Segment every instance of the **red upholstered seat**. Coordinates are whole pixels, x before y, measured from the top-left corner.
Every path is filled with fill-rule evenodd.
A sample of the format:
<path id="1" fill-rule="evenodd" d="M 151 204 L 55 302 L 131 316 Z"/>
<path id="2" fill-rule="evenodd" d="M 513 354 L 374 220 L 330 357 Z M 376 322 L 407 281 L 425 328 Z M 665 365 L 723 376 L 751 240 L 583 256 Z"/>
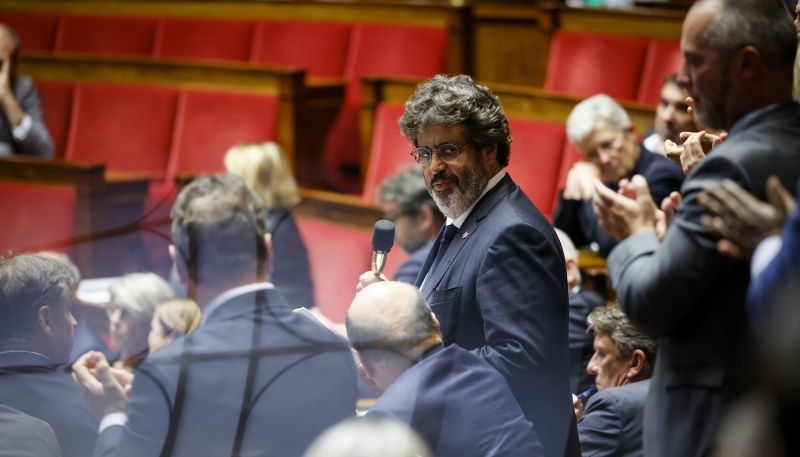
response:
<path id="1" fill-rule="evenodd" d="M 636 101 L 641 103 L 654 106 L 659 104 L 661 91 L 666 77 L 670 75 L 677 74 L 684 60 L 680 47 L 680 42 L 673 40 L 656 40 L 654 39 L 649 41 L 644 65 L 644 69 Z"/>
<path id="2" fill-rule="evenodd" d="M 76 234 L 75 214 L 76 210 L 76 189 L 68 187 L 35 185 L 0 182 L 0 211 L 4 221 L 0 226 L 0 253 L 10 250 L 17 252 L 24 252 L 33 248 L 37 251 L 45 248 L 52 249 L 47 243 L 69 239 Z M 71 247 L 55 249 L 60 251 L 70 253 Z"/>
<path id="3" fill-rule="evenodd" d="M 362 195 L 364 199 L 371 202 L 375 200 L 375 194 L 383 179 L 406 167 L 416 167 L 422 169 L 414 161 L 410 155 L 412 148 L 405 137 L 400 134 L 397 121 L 404 111 L 404 105 L 380 104 L 376 111 L 371 150 L 370 163 L 365 177 L 364 190 Z"/>
<path id="4" fill-rule="evenodd" d="M 157 30 L 154 56 L 159 57 L 233 61 L 247 62 L 250 56 L 254 25 L 254 21 L 201 19 L 179 19 L 169 18 L 162 20 Z"/>
<path id="5" fill-rule="evenodd" d="M 65 156 L 68 160 L 102 162 L 107 163 L 108 169 L 150 173 L 156 180 L 164 178 L 171 141 L 176 108 L 177 94 L 175 90 L 163 88 L 126 85 L 96 84 L 79 84 L 75 87 L 70 134 Z"/>
<path id="6" fill-rule="evenodd" d="M 588 96 L 604 93 L 616 99 L 635 101 L 643 68 L 647 42 L 645 38 L 605 35 L 559 31 L 554 34 L 551 45 L 545 89 L 580 96 Z"/>
<path id="7" fill-rule="evenodd" d="M 52 51 L 54 48 L 58 18 L 57 14 L 26 13 L 12 12 L 0 12 L 0 23 L 6 24 L 17 32 L 21 40 L 21 51 Z"/>
<path id="8" fill-rule="evenodd" d="M 509 125 L 513 139 L 509 165 L 506 169 L 513 179 L 543 214 L 549 217 L 553 209 L 553 198 L 555 194 L 561 165 L 565 139 L 565 129 L 563 125 L 523 119 L 509 118 Z"/>
<path id="9" fill-rule="evenodd" d="M 426 78 L 445 72 L 447 33 L 445 28 L 376 24 L 358 24 L 353 26 L 344 75 L 348 85 L 345 104 L 328 137 L 324 160 L 326 171 L 334 186 L 352 190 L 341 178 L 341 165 L 349 165 L 357 167 L 360 162 L 359 123 L 361 92 L 361 78 L 372 75 L 420 77 Z"/>
<path id="10" fill-rule="evenodd" d="M 45 81 L 39 80 L 35 82 L 39 93 L 45 123 L 54 142 L 57 157 L 64 157 L 70 126 L 73 92 L 73 83 L 67 82 Z"/>
<path id="11" fill-rule="evenodd" d="M 307 76 L 314 78 L 342 78 L 350 35 L 351 25 L 342 23 L 288 21 L 261 21 L 256 26 L 250 62 L 256 63 L 302 67 L 307 70 Z"/>
<path id="12" fill-rule="evenodd" d="M 152 52 L 157 20 L 152 18 L 84 16 L 65 15 L 60 18 L 55 47 L 55 51 L 88 53 L 101 55 L 151 56 Z"/>

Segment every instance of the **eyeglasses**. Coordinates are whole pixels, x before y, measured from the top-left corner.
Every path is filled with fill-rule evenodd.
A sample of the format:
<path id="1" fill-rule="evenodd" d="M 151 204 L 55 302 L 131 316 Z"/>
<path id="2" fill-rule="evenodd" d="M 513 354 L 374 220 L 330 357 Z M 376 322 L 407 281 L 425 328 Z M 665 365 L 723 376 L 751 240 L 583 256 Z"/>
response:
<path id="1" fill-rule="evenodd" d="M 442 144 L 437 147 L 435 152 L 443 162 L 451 162 L 455 160 L 460 153 L 460 149 L 470 143 L 467 142 L 460 146 L 457 146 L 451 143 Z M 434 152 L 427 148 L 423 147 L 417 147 L 409 153 L 420 166 L 427 166 L 431 163 Z"/>

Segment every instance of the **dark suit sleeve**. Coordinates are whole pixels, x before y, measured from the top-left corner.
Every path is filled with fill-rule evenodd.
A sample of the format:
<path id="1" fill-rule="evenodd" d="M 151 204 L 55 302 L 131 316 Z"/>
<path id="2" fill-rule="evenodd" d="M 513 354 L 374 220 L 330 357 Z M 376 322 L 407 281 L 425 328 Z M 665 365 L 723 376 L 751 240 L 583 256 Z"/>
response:
<path id="1" fill-rule="evenodd" d="M 283 208 L 277 211 L 272 241 L 273 251 L 273 266 L 272 281 L 285 300 L 294 308 L 304 307 L 309 309 L 314 307 L 314 296 L 313 285 L 310 275 L 310 266 L 306 247 L 300 235 L 293 217 Z"/>
<path id="2" fill-rule="evenodd" d="M 720 155 L 712 155 L 699 165 L 682 189 L 683 201 L 663 242 L 659 244 L 655 234 L 650 232 L 642 233 L 627 238 L 614 249 L 608 259 L 608 269 L 620 303 L 626 314 L 637 327 L 654 338 L 669 334 L 682 319 L 696 307 L 715 279 L 733 268 L 738 262 L 718 254 L 716 250 L 717 239 L 713 237 L 700 225 L 699 218 L 706 210 L 696 201 L 705 182 L 721 183 L 723 179 L 730 178 L 746 189 L 751 188 L 742 169 L 731 161 Z"/>
<path id="3" fill-rule="evenodd" d="M 52 140 L 45 124 L 39 98 L 38 92 L 30 78 L 25 77 L 19 81 L 19 93 L 14 94 L 20 106 L 32 120 L 32 125 L 26 136 L 21 140 L 16 139 L 18 151 L 22 154 L 38 156 L 50 158 L 54 156 L 54 148 Z"/>
<path id="4" fill-rule="evenodd" d="M 554 227 L 558 228 L 566 233 L 577 247 L 581 247 L 590 244 L 590 240 L 585 235 L 581 225 L 580 214 L 582 210 L 582 201 L 574 200 L 567 200 L 563 198 L 563 193 L 560 192 L 558 205 L 553 218 L 554 223 Z"/>
<path id="5" fill-rule="evenodd" d="M 583 457 L 593 456 L 598 457 L 619 455 L 620 439 L 622 428 L 622 419 L 620 413 L 619 406 L 613 396 L 604 394 L 600 392 L 589 399 L 583 416 L 578 422 L 578 433 Z"/>

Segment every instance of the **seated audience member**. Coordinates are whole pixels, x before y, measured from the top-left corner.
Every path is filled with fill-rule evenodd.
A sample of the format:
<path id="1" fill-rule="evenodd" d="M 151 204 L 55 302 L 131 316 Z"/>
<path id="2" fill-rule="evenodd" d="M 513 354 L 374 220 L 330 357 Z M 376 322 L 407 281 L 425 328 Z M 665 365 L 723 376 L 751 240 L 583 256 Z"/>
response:
<path id="1" fill-rule="evenodd" d="M 116 368 L 123 368 L 131 371 L 138 366 L 148 353 L 148 337 L 154 312 L 159 303 L 174 298 L 174 292 L 167 282 L 154 273 L 134 273 L 122 277 L 119 281 L 112 284 L 109 289 L 111 300 L 107 306 L 109 318 L 109 331 L 111 343 L 119 352 L 119 359 L 112 364 Z"/>
<path id="2" fill-rule="evenodd" d="M 684 173 L 675 163 L 663 156 L 643 149 L 637 142 L 633 126 L 624 108 L 609 97 L 601 94 L 585 99 L 574 108 L 567 121 L 567 134 L 572 144 L 583 153 L 585 160 L 575 164 L 568 174 L 566 186 L 561 196 L 555 216 L 555 226 L 566 232 L 577 246 L 585 246 L 596 242 L 599 254 L 605 257 L 618 242 L 601 228 L 592 209 L 591 195 L 592 183 L 601 175 L 609 188 L 616 189 L 619 182 L 638 174 L 644 176 L 650 184 L 651 194 L 657 206 L 673 191 L 678 191 L 684 178 Z"/>
<path id="3" fill-rule="evenodd" d="M 70 313 L 73 296 L 73 279 L 68 267 L 59 261 L 48 257 L 24 254 L 0 259 L 0 403 L 47 423 L 56 435 L 63 457 L 82 457 L 91 456 L 95 446 L 99 421 L 82 399 L 69 375 L 55 368 L 68 362 L 72 345 L 75 322 Z"/>
<path id="4" fill-rule="evenodd" d="M 422 435 L 436 456 L 543 456 L 543 450 L 532 424 L 528 422 L 503 377 L 485 361 L 456 345 L 443 346 L 438 322 L 418 289 L 411 285 L 395 282 L 380 282 L 368 286 L 357 295 L 346 317 L 347 332 L 367 376 L 383 393 L 375 405 L 366 413 L 366 418 L 389 416 L 400 420 Z"/>
<path id="5" fill-rule="evenodd" d="M 406 425 L 394 419 L 385 418 L 367 420 L 355 419 L 348 419 L 330 428 L 316 439 L 305 453 L 303 457 L 432 457 L 432 453 L 420 436 Z"/>
<path id="6" fill-rule="evenodd" d="M 0 157 L 15 154 L 20 154 L 47 157 L 54 157 L 54 146 L 44 121 L 38 93 L 33 81 L 29 76 L 17 76 L 16 71 L 19 58 L 20 38 L 12 29 L 0 23 L 0 108 L 3 114 L 0 118 Z"/>
<path id="7" fill-rule="evenodd" d="M 266 208 L 262 199 L 235 175 L 200 176 L 182 190 L 172 210 L 172 242 L 170 250 L 189 295 L 203 312 L 200 328 L 151 354 L 137 369 L 129 394 L 112 374 L 102 354 L 86 354 L 72 369 L 86 401 L 104 419 L 95 455 L 121 457 L 249 455 L 299 456 L 322 431 L 355 413 L 356 375 L 352 352 L 344 340 L 293 309 L 269 281 L 270 238 L 266 231 Z"/>
<path id="8" fill-rule="evenodd" d="M 583 456 L 643 456 L 643 442 L 642 427 L 645 401 L 650 384 L 650 378 L 655 360 L 657 342 L 638 331 L 627 318 L 618 305 L 596 308 L 588 316 L 588 326 L 595 334 L 595 352 L 586 370 L 594 376 L 598 392 L 589 398 L 585 410 L 580 400 L 574 397 L 578 429 Z"/>
<path id="9" fill-rule="evenodd" d="M 148 344 L 150 353 L 173 342 L 178 337 L 187 335 L 199 326 L 201 318 L 200 310 L 192 300 L 184 299 L 175 299 L 159 304 L 153 314 L 151 325 L 151 329 L 148 336 Z"/>
<path id="10" fill-rule="evenodd" d="M 586 321 L 588 315 L 595 308 L 606 305 L 606 299 L 597 292 L 589 290 L 582 286 L 580 272 L 578 266 L 578 252 L 569 237 L 560 229 L 556 229 L 565 256 L 567 277 L 569 290 L 569 333 L 570 355 L 570 388 L 573 393 L 582 393 L 594 384 L 594 376 L 588 373 L 586 369 L 594 351 L 593 345 L 594 339 L 588 332 Z"/>
<path id="11" fill-rule="evenodd" d="M 57 439 L 51 427 L 45 422 L 0 404 L 0 457 L 62 457 Z"/>
<path id="12" fill-rule="evenodd" d="M 386 219 L 395 223 L 395 240 L 410 257 L 396 271 L 394 280 L 410 284 L 414 283 L 445 220 L 444 216 L 429 193 L 421 171 L 415 168 L 409 168 L 384 180 L 377 191 L 377 201 L 382 206 Z"/>
<path id="13" fill-rule="evenodd" d="M 687 91 L 678 85 L 676 75 L 668 75 L 665 80 L 660 96 L 660 101 L 656 109 L 656 116 L 653 128 L 645 134 L 641 145 L 643 150 L 666 155 L 664 143 L 668 140 L 678 145 L 682 144 L 681 132 L 695 132 L 697 128 L 688 112 L 688 105 L 685 101 L 689 95 Z"/>
<path id="14" fill-rule="evenodd" d="M 287 302 L 295 308 L 304 307 L 310 309 L 314 307 L 314 294 L 307 251 L 290 211 L 292 207 L 300 201 L 291 168 L 284 154 L 276 143 L 267 143 L 242 145 L 234 147 L 227 152 L 224 161 L 227 171 L 242 178 L 247 185 L 263 198 L 267 208 L 266 224 L 267 232 L 271 233 L 274 251 L 273 260 L 272 282 Z"/>

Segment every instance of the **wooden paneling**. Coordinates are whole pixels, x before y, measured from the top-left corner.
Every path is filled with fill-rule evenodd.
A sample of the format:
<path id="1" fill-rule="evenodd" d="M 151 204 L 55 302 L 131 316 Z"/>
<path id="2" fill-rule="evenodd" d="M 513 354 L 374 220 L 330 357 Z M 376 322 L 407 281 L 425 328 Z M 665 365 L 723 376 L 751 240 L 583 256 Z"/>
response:
<path id="1" fill-rule="evenodd" d="M 622 10 L 562 7 L 559 11 L 557 27 L 561 29 L 578 32 L 599 33 L 617 35 L 625 35 L 654 38 L 680 40 L 682 25 L 686 11 L 646 8 L 637 8 L 630 10 Z"/>

